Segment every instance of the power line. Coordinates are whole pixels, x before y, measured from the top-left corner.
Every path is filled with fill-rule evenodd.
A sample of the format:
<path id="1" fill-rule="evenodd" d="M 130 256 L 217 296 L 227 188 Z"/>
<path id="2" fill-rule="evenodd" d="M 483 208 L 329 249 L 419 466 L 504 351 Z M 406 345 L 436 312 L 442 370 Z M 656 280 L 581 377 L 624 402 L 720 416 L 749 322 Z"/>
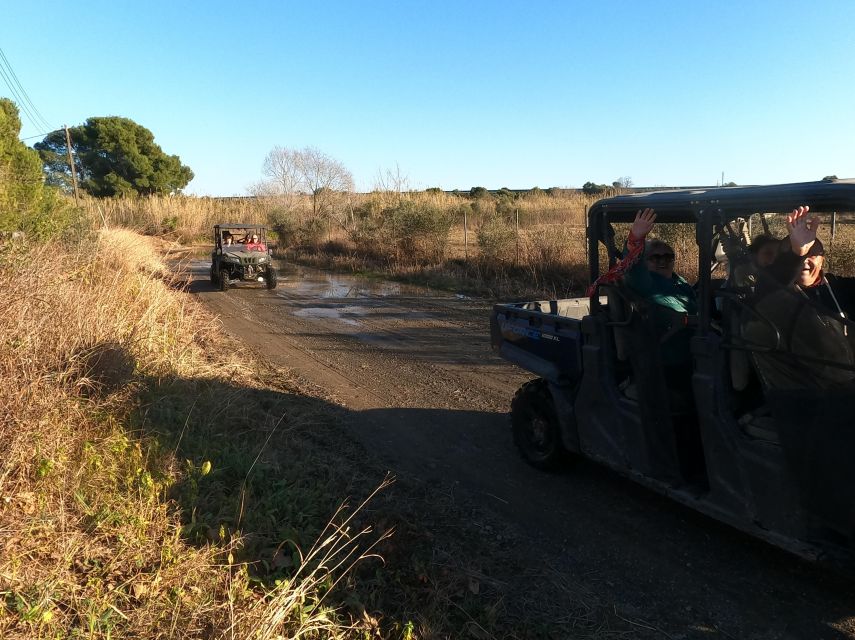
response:
<path id="1" fill-rule="evenodd" d="M 51 129 L 53 128 L 37 108 L 23 87 L 9 61 L 0 47 L 0 75 L 3 75 L 4 80 L 12 93 L 18 97 L 19 105 L 37 129 Z"/>
<path id="2" fill-rule="evenodd" d="M 20 82 L 13 68 L 0 47 L 0 58 L 5 64 L 6 68 L 20 91 L 31 110 L 38 118 L 42 124 L 38 128 L 51 128 L 50 122 L 48 122 L 37 108 Z"/>
<path id="3" fill-rule="evenodd" d="M 45 128 L 36 121 L 36 117 L 30 112 L 28 107 L 14 87 L 2 66 L 0 66 L 0 76 L 2 76 L 13 96 L 19 108 L 36 128 Z"/>
<path id="4" fill-rule="evenodd" d="M 61 129 L 54 129 L 54 130 L 43 133 L 30 136 L 24 138 L 20 138 L 21 141 L 24 141 L 36 138 L 41 138 L 45 137 L 50 134 L 58 131 L 62 131 L 63 129 L 59 128 Z"/>

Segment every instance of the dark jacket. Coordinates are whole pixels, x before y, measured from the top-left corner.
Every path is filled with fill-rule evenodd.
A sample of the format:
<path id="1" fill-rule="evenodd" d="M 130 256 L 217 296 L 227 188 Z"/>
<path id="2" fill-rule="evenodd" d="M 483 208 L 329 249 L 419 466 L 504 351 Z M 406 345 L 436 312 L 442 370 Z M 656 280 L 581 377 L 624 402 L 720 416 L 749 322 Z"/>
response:
<path id="1" fill-rule="evenodd" d="M 833 274 L 824 274 L 824 282 L 814 287 L 804 287 L 796 285 L 801 293 L 809 300 L 819 305 L 833 315 L 838 315 L 842 310 L 848 318 L 855 314 L 855 278 L 837 276 Z M 804 259 L 791 251 L 783 251 L 774 263 L 768 269 L 768 274 L 777 285 L 784 286 L 793 284 L 798 276 Z M 772 290 L 773 283 L 768 281 L 764 282 L 762 276 L 758 284 L 758 294 L 762 296 Z"/>
<path id="2" fill-rule="evenodd" d="M 855 311 L 855 278 L 838 277 L 830 274 L 825 275 L 822 283 L 811 288 L 795 284 L 804 259 L 788 251 L 782 253 L 773 265 L 759 272 L 754 298 L 747 302 L 751 308 L 742 314 L 742 335 L 755 348 L 752 355 L 764 386 L 779 389 L 824 389 L 853 383 L 855 375 L 851 369 L 855 365 L 854 328 L 845 318 Z"/>

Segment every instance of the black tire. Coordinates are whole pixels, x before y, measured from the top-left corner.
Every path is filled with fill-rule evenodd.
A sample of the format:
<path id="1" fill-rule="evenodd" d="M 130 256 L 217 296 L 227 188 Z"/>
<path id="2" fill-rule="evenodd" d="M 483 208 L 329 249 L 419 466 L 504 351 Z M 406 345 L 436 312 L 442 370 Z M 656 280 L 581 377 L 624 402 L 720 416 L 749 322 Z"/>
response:
<path id="1" fill-rule="evenodd" d="M 210 280 L 211 284 L 215 287 L 217 287 L 219 283 L 218 284 L 217 272 L 214 267 L 213 263 L 210 269 Z"/>
<path id="2" fill-rule="evenodd" d="M 561 441 L 560 426 L 554 404 L 546 381 L 542 379 L 535 379 L 523 385 L 516 393 L 511 404 L 511 421 L 513 440 L 523 458 L 531 465 L 542 470 L 555 470 L 566 460 L 566 452 Z"/>
<path id="3" fill-rule="evenodd" d="M 229 278 L 228 271 L 220 269 L 218 277 L 219 287 L 221 291 L 228 291 L 230 283 Z"/>
<path id="4" fill-rule="evenodd" d="M 265 279 L 266 281 L 266 286 L 269 291 L 276 288 L 278 281 L 278 276 L 277 272 L 274 267 L 268 266 Z"/>

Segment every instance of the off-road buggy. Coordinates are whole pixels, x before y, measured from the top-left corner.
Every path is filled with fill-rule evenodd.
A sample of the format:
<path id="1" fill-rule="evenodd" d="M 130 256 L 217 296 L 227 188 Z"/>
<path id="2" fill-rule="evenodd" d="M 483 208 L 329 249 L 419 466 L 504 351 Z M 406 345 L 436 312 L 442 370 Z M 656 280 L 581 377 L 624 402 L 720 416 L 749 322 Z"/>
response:
<path id="1" fill-rule="evenodd" d="M 748 260 L 746 236 L 737 227 L 747 221 L 755 233 L 800 205 L 808 205 L 821 215 L 820 235 L 831 250 L 832 271 L 840 273 L 852 262 L 851 240 L 829 241 L 831 228 L 855 212 L 855 180 L 833 180 L 811 183 L 653 192 L 614 197 L 595 202 L 588 214 L 588 258 L 591 282 L 621 257 L 623 237 L 640 208 L 652 207 L 657 215 L 655 234 L 676 223 L 692 230 L 688 246 L 697 248 L 697 317 L 675 314 L 674 325 L 689 327 L 693 369 L 689 402 L 678 401 L 667 385 L 660 359 L 660 336 L 653 329 L 649 304 L 619 282 L 596 287 L 591 297 L 495 305 L 491 320 L 492 345 L 502 357 L 539 376 L 519 389 L 510 407 L 513 439 L 524 457 L 536 467 L 552 468 L 570 453 L 589 457 L 684 504 L 805 557 L 825 560 L 852 572 L 855 549 L 855 324 L 846 316 L 807 309 L 820 321 L 799 338 L 801 313 L 808 305 L 793 286 L 777 285 L 786 295 L 782 315 L 759 303 L 756 280 L 736 278 Z M 817 368 L 838 373 L 834 384 L 821 383 Z M 779 239 L 787 233 L 781 222 L 773 232 Z"/>
<path id="2" fill-rule="evenodd" d="M 232 285 L 241 282 L 263 282 L 269 290 L 277 287 L 278 275 L 273 265 L 265 227 L 251 224 L 222 224 L 214 226 L 214 249 L 211 255 L 210 282 L 224 292 Z"/>

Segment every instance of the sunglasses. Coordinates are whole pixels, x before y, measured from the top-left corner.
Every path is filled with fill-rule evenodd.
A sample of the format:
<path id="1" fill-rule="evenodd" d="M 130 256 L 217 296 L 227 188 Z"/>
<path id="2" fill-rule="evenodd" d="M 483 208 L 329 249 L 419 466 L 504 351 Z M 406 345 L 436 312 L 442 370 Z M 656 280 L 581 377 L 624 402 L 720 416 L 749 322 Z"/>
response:
<path id="1" fill-rule="evenodd" d="M 673 261 L 675 258 L 675 254 L 671 253 L 664 253 L 660 254 L 651 254 L 647 256 L 647 259 L 651 261 L 662 262 L 662 261 L 669 262 Z"/>

